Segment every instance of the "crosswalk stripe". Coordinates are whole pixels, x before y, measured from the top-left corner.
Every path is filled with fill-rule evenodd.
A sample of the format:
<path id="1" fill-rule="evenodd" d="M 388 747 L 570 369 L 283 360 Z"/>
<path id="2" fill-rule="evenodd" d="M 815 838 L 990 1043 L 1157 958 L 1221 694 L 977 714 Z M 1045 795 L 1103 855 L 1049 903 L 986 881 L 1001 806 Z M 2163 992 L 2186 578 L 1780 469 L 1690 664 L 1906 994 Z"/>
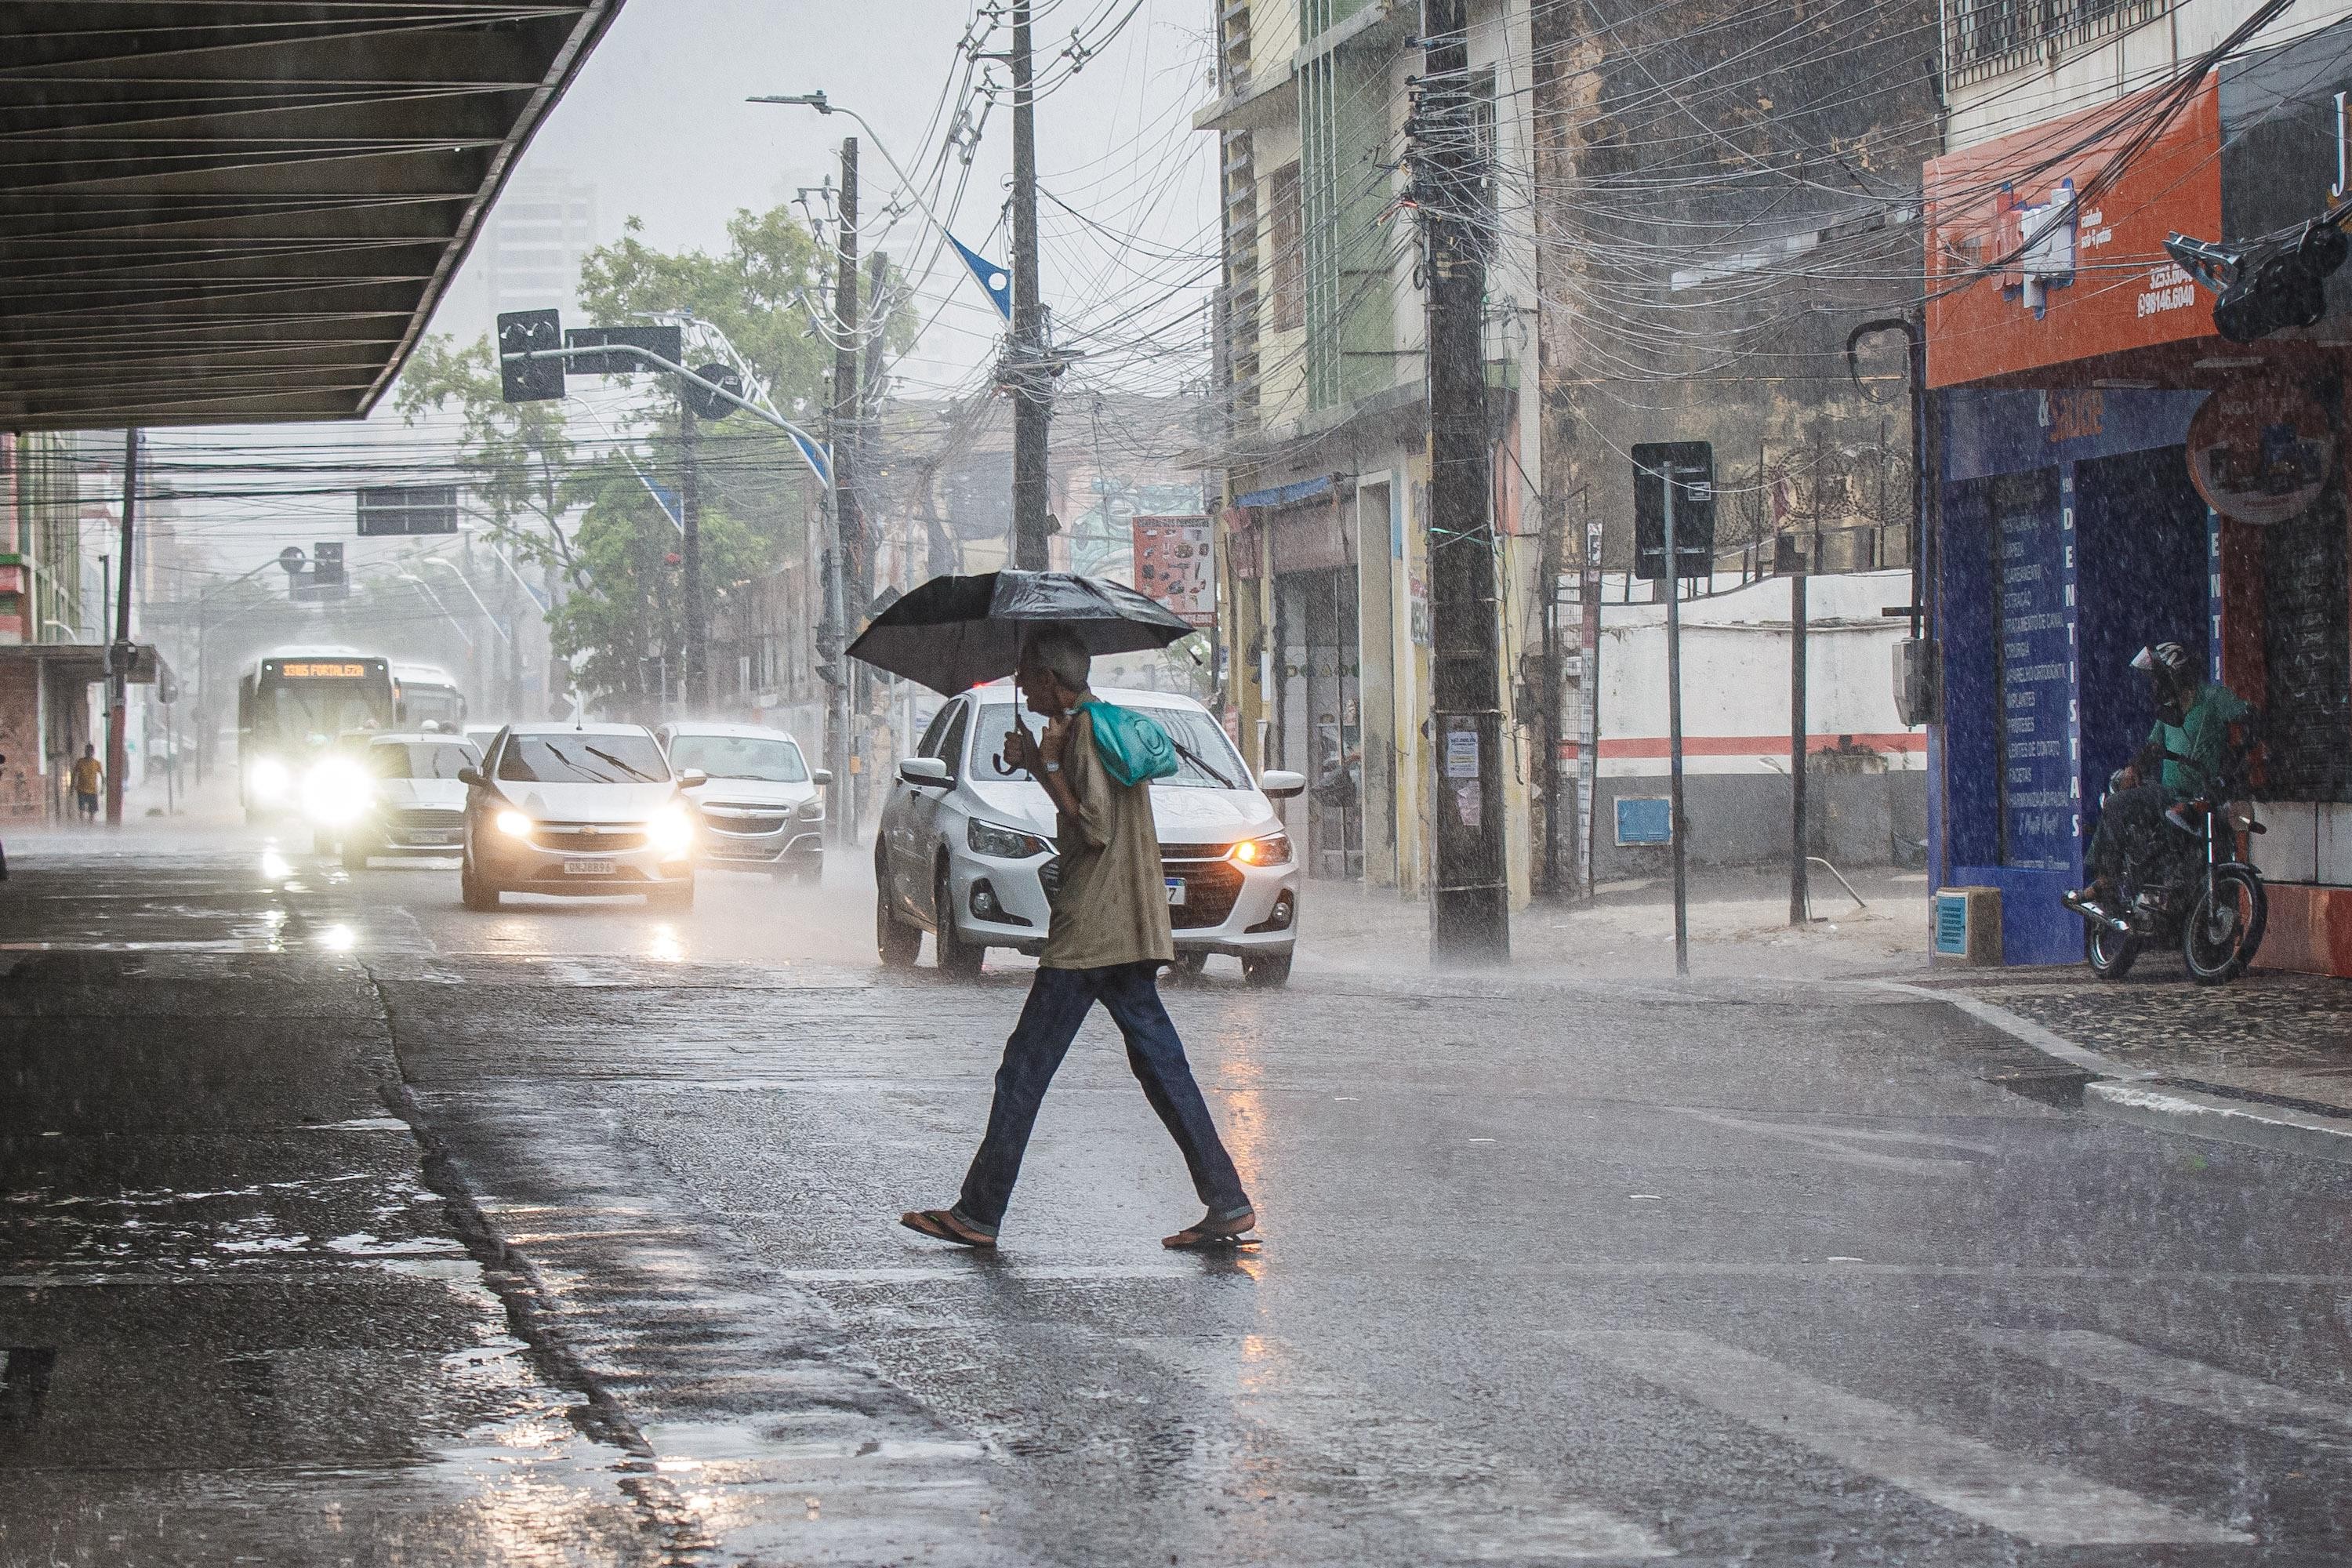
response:
<path id="1" fill-rule="evenodd" d="M 1333 1473 L 1360 1497 L 1357 1508 L 1388 1514 L 1429 1540 L 1444 1559 L 1479 1561 L 1626 1560 L 1673 1556 L 1675 1550 L 1642 1525 L 1562 1493 L 1557 1479 L 1468 1439 L 1444 1421 L 1384 1407 L 1370 1390 L 1330 1365 L 1304 1363 L 1295 1346 L 1255 1335 L 1241 1340 L 1139 1336 L 1125 1342 L 1157 1363 L 1231 1401 L 1235 1413 L 1280 1447 L 1294 1449 L 1314 1468 L 1345 1468 Z"/>
<path id="2" fill-rule="evenodd" d="M 2339 1444 L 2352 1437 L 2352 1407 L 2318 1398 L 2266 1381 L 2160 1352 L 2125 1340 L 2091 1331 L 1996 1329 L 1975 1331 L 1978 1342 L 2107 1385 L 2128 1394 L 2197 1410 L 2236 1425 L 2303 1440 Z"/>
<path id="3" fill-rule="evenodd" d="M 2181 1513 L 2135 1493 L 2099 1483 L 1923 1422 L 1884 1404 L 1849 1393 L 1706 1335 L 1691 1331 L 1630 1330 L 1566 1335 L 1570 1348 L 1923 1498 L 1941 1508 L 2042 1545 L 2243 1543 L 2251 1536 Z"/>

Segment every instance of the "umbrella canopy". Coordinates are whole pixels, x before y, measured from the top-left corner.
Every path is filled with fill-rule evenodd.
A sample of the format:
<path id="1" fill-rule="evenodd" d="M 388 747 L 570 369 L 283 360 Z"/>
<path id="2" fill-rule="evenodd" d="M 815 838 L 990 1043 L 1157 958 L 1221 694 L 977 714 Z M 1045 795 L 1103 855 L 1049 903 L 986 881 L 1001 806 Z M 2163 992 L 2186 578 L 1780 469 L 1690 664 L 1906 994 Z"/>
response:
<path id="1" fill-rule="evenodd" d="M 976 575 L 936 577 L 912 590 L 876 617 L 846 651 L 854 658 L 948 695 L 1013 674 L 1025 637 L 1048 626 L 1074 632 L 1095 656 L 1161 648 L 1195 629 L 1159 603 L 1129 585 L 1073 574 L 1006 571 Z"/>

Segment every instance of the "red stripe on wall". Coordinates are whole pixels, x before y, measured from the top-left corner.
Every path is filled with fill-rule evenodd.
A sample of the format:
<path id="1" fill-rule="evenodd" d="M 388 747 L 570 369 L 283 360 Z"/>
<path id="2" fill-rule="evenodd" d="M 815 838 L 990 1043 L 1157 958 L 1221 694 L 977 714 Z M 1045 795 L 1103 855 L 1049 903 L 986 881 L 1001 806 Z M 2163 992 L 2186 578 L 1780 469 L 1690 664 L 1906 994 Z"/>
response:
<path id="1" fill-rule="evenodd" d="M 1685 755 L 1727 756 L 1787 756 L 1790 737 L 1781 734 L 1748 736 L 1685 736 L 1683 745 Z M 1835 752 L 1848 740 L 1858 747 L 1878 752 L 1925 753 L 1927 743 L 1925 731 L 1815 734 L 1809 737 L 1808 754 Z M 1601 758 L 1667 758 L 1670 742 L 1664 737 L 1603 738 L 1599 748 Z M 1562 741 L 1559 755 L 1569 760 L 1580 755 L 1580 742 Z"/>

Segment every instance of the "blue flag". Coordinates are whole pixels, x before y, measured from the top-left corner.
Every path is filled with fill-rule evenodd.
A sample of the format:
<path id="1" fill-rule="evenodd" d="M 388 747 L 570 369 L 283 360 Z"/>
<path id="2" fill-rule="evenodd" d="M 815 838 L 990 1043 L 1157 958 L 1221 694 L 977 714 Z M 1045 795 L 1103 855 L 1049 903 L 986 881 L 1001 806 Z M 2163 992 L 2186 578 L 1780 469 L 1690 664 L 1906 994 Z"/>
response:
<path id="1" fill-rule="evenodd" d="M 1009 323 L 1012 319 L 1013 310 L 1010 278 L 1006 269 L 989 261 L 950 235 L 946 237 L 958 252 L 975 279 L 987 292 L 1001 316 Z"/>

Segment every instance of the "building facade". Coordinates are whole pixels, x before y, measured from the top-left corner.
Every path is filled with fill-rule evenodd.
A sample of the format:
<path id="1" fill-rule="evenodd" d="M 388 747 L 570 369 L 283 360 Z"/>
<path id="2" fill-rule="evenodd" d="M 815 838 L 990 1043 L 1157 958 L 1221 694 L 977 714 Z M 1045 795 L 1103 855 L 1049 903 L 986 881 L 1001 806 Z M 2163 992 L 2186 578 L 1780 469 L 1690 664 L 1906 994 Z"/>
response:
<path id="1" fill-rule="evenodd" d="M 1927 165 L 1929 373 L 1941 437 L 1933 594 L 1942 710 L 1931 753 L 1931 868 L 1943 883 L 2000 889 L 2005 960 L 2065 963 L 2082 956 L 2082 923 L 2058 900 L 2080 880 L 2100 790 L 2146 738 L 2152 718 L 2145 683 L 2127 666 L 2143 644 L 2173 640 L 2263 712 L 2267 759 L 2254 786 L 2266 832 L 2248 846 L 2271 885 L 2265 964 L 2352 974 L 2352 602 L 2342 447 L 2346 349 L 2352 346 L 2352 279 L 2333 278 L 2318 323 L 2233 342 L 2216 331 L 2215 298 L 2166 248 L 2176 234 L 2252 255 L 2294 239 L 2347 194 L 2346 94 L 2352 91 L 2352 6 L 2304 5 L 2225 51 L 2249 9 L 2214 0 L 2119 5 L 2091 17 L 2057 8 L 1959 5 L 1946 19 L 1950 147 Z"/>
<path id="2" fill-rule="evenodd" d="M 1223 272 L 1217 307 L 1219 428 L 1209 442 L 1208 465 L 1222 474 L 1225 504 L 1218 531 L 1219 629 L 1227 719 L 1252 765 L 1301 771 L 1310 787 L 1288 810 L 1310 874 L 1418 893 L 1427 885 L 1431 835 L 1428 421 L 1420 235 L 1403 158 L 1413 74 L 1422 68 L 1419 5 L 1387 0 L 1226 0 L 1218 9 L 1221 94 L 1194 121 L 1217 138 L 1224 207 Z M 1538 556 L 1528 499 L 1534 447 L 1533 273 L 1528 187 L 1496 172 L 1528 167 L 1528 15 L 1525 5 L 1486 3 L 1470 6 L 1471 91 L 1488 176 L 1481 188 L 1496 245 L 1488 261 L 1487 362 L 1503 669 L 1509 672 L 1531 640 Z M 1505 674 L 1503 735 L 1515 753 L 1506 778 L 1507 859 L 1516 902 L 1530 891 L 1531 761 L 1517 682 Z"/>

